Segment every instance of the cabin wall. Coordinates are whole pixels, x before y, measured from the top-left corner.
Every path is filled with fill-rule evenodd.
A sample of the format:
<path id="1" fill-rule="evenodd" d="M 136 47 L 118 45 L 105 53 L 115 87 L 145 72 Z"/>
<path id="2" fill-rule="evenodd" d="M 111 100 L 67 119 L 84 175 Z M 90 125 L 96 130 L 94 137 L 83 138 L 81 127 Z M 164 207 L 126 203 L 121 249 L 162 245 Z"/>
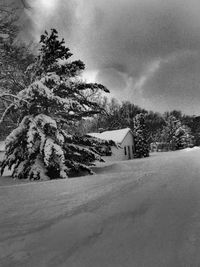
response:
<path id="1" fill-rule="evenodd" d="M 133 136 L 131 132 L 129 132 L 124 139 L 121 145 L 121 146 L 123 149 L 123 160 L 133 159 L 134 157 L 134 143 Z M 126 147 L 126 156 L 125 154 L 124 147 Z M 128 148 L 129 146 L 129 150 Z M 130 154 L 129 152 L 130 150 Z"/>
<path id="2" fill-rule="evenodd" d="M 112 156 L 104 157 L 103 157 L 105 161 L 119 161 L 124 160 L 133 159 L 134 149 L 134 143 L 133 136 L 131 132 L 128 132 L 122 143 L 121 143 L 119 148 L 113 147 L 112 148 Z M 124 147 L 126 147 L 126 154 L 125 156 L 125 151 Z M 130 151 L 130 155 L 129 153 L 128 148 L 129 146 Z"/>

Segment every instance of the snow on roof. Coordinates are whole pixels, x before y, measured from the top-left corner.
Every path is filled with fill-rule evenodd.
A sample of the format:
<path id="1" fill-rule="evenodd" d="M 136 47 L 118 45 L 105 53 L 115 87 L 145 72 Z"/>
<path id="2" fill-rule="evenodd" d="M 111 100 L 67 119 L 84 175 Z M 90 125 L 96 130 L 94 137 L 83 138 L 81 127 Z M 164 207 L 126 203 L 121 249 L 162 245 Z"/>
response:
<path id="1" fill-rule="evenodd" d="M 107 131 L 100 133 L 88 133 L 87 135 L 101 139 L 106 140 L 112 140 L 116 143 L 122 143 L 123 140 L 129 131 L 131 131 L 130 128 L 126 128 L 124 129 L 123 129 Z"/>
<path id="2" fill-rule="evenodd" d="M 5 141 L 0 141 L 0 152 L 1 152 L 5 151 Z"/>

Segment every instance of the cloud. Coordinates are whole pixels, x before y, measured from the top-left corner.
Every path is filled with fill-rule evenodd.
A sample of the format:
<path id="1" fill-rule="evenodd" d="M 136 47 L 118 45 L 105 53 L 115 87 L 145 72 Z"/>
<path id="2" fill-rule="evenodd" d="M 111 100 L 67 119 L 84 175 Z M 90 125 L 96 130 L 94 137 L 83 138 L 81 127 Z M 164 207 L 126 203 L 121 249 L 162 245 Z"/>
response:
<path id="1" fill-rule="evenodd" d="M 200 6 L 199 0 L 170 0 L 166 1 L 160 0 L 66 0 L 53 0 L 49 1 L 41 0 L 36 0 L 32 2 L 33 7 L 31 14 L 33 34 L 38 37 L 44 29 L 57 28 L 66 41 L 76 58 L 81 58 L 87 66 L 88 73 L 96 73 L 96 79 L 108 86 L 112 93 L 121 98 L 125 97 L 131 101 L 136 101 L 153 109 L 162 110 L 169 107 L 177 108 L 177 99 L 181 99 L 178 107 L 193 113 L 189 100 L 196 99 L 200 100 L 198 71 L 200 63 L 200 18 L 199 14 Z"/>
<path id="2" fill-rule="evenodd" d="M 200 67 L 200 55 L 199 51 L 183 51 L 164 60 L 163 61 L 155 75 L 151 76 L 143 87 L 142 90 L 142 97 L 148 101 L 146 102 L 151 102 L 153 107 L 154 104 L 161 105 L 161 110 L 170 109 L 175 109 L 173 108 L 181 109 L 189 113 L 200 114 L 200 108 L 198 103 L 200 99 L 200 77 L 199 73 Z"/>

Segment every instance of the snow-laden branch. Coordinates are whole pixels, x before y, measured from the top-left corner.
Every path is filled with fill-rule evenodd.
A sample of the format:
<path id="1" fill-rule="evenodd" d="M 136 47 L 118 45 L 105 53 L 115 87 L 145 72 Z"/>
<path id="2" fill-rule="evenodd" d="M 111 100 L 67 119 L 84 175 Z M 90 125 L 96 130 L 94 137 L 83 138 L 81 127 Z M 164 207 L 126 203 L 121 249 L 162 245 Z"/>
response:
<path id="1" fill-rule="evenodd" d="M 17 106 L 18 106 L 18 105 L 17 101 L 8 99 L 5 99 L 6 96 L 11 97 L 20 101 L 23 101 L 29 104 L 29 102 L 27 100 L 23 99 L 20 97 L 19 96 L 8 93 L 4 93 L 0 95 L 0 99 L 4 100 L 5 101 L 11 102 L 11 104 L 7 107 L 2 115 L 0 120 L 0 124 L 2 124 L 3 123 L 6 116 L 12 109 L 13 108 Z"/>
<path id="2" fill-rule="evenodd" d="M 4 120 L 6 116 L 10 111 L 11 109 L 15 107 L 15 103 L 14 105 L 13 103 L 7 107 L 2 115 L 0 120 L 0 124 L 3 123 Z"/>
<path id="3" fill-rule="evenodd" d="M 4 98 L 5 101 L 5 98 L 3 97 L 7 96 L 12 97 L 21 101 L 23 101 L 29 104 L 30 103 L 26 100 L 16 95 L 15 95 L 8 93 L 2 93 L 4 94 L 0 94 L 0 98 Z M 7 100 L 10 101 L 12 100 Z M 14 101 L 13 102 L 14 104 Z"/>

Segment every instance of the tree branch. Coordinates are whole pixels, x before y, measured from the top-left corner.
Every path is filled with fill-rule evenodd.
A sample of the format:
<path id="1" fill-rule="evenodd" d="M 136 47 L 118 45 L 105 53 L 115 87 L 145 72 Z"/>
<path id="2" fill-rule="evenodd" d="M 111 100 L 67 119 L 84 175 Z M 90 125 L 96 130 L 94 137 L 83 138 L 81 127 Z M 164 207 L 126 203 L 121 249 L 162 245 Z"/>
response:
<path id="1" fill-rule="evenodd" d="M 12 97 L 19 100 L 23 101 L 29 104 L 29 102 L 28 101 L 21 98 L 15 95 L 7 93 L 3 93 L 5 94 L 1 94 L 0 97 L 1 98 L 2 98 L 6 96 Z M 10 101 L 12 100 L 7 100 Z M 5 100 L 5 99 L 4 98 L 4 100 Z M 13 101 L 13 103 L 14 103 L 14 102 Z M 16 106 L 16 103 L 15 104 Z"/>
<path id="2" fill-rule="evenodd" d="M 12 103 L 10 106 L 8 106 L 2 115 L 1 119 L 0 120 L 0 124 L 2 124 L 6 116 L 10 111 L 14 106 L 15 108 L 15 104 Z"/>

